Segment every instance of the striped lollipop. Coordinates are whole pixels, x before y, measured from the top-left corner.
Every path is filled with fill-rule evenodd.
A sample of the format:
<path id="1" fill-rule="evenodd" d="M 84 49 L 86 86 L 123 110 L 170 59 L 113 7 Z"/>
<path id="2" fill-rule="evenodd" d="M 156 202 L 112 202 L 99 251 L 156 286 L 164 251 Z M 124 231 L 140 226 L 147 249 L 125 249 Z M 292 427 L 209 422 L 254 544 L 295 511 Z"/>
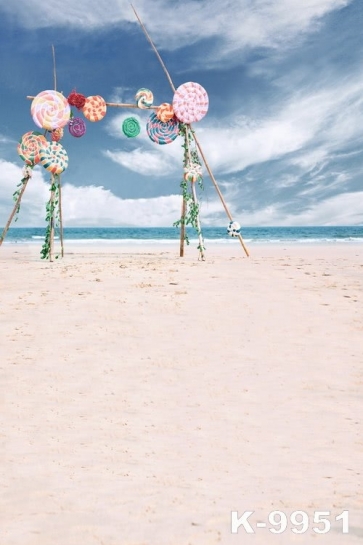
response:
<path id="1" fill-rule="evenodd" d="M 85 134 L 86 130 L 86 124 L 82 118 L 78 117 L 72 117 L 70 121 L 68 127 L 70 134 L 75 137 L 81 137 Z"/>
<path id="2" fill-rule="evenodd" d="M 122 128 L 123 133 L 129 138 L 138 136 L 140 132 L 140 125 L 138 120 L 134 117 L 128 117 L 123 121 Z"/>
<path id="3" fill-rule="evenodd" d="M 208 96 L 204 88 L 197 83 L 191 82 L 187 82 L 178 87 L 175 92 L 173 99 L 173 107 L 176 117 L 182 122 L 188 124 L 199 121 L 205 116 L 208 110 L 209 102 Z"/>
<path id="4" fill-rule="evenodd" d="M 38 94 L 33 100 L 31 106 L 31 114 L 36 125 L 49 131 L 64 127 L 69 121 L 71 110 L 67 100 L 61 93 L 51 90 L 47 90 Z"/>
<path id="5" fill-rule="evenodd" d="M 152 106 L 154 98 L 151 90 L 144 88 L 140 88 L 142 89 L 139 89 L 135 96 L 135 99 L 137 104 L 140 109 L 147 109 L 151 106 Z"/>
<path id="6" fill-rule="evenodd" d="M 84 105 L 82 109 L 83 114 L 89 121 L 96 122 L 102 120 L 106 114 L 107 106 L 105 101 L 100 95 L 91 96 L 87 97 Z"/>
<path id="7" fill-rule="evenodd" d="M 22 160 L 28 165 L 33 165 L 39 163 L 40 159 L 40 148 L 48 143 L 46 139 L 40 132 L 34 131 L 29 131 L 22 136 L 17 146 L 17 151 Z"/>
<path id="8" fill-rule="evenodd" d="M 156 114 L 159 120 L 163 122 L 166 122 L 170 120 L 174 117 L 174 111 L 172 105 L 168 103 L 162 103 L 158 108 L 156 112 Z"/>
<path id="9" fill-rule="evenodd" d="M 158 119 L 156 114 L 152 113 L 149 118 L 146 128 L 149 137 L 152 141 L 157 143 L 161 145 L 170 143 L 174 141 L 177 137 L 179 133 L 179 123 L 174 119 L 164 123 Z"/>
<path id="10" fill-rule="evenodd" d="M 44 168 L 50 172 L 55 175 L 59 175 L 67 168 L 68 164 L 68 156 L 66 151 L 62 145 L 58 142 L 50 142 L 43 146 L 40 151 L 40 163 Z"/>

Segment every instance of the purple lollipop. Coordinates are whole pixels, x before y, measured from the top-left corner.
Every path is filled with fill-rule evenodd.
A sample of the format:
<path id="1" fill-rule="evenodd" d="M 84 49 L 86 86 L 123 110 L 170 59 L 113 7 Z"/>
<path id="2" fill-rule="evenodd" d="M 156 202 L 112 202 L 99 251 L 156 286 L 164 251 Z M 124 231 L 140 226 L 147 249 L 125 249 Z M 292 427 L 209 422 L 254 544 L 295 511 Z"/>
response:
<path id="1" fill-rule="evenodd" d="M 84 135 L 86 131 L 86 125 L 83 119 L 79 117 L 72 117 L 69 122 L 68 126 L 70 134 L 75 137 L 80 137 Z"/>

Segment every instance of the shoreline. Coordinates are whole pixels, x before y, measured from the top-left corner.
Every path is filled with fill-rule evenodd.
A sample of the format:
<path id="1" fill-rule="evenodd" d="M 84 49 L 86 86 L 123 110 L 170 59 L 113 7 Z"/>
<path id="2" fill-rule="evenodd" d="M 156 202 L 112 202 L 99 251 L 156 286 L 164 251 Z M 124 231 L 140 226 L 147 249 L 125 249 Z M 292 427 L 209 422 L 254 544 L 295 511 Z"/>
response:
<path id="1" fill-rule="evenodd" d="M 244 241 L 250 255 L 248 258 L 238 240 L 232 242 L 220 243 L 206 243 L 205 257 L 211 256 L 215 258 L 228 255 L 238 258 L 252 259 L 254 257 L 272 256 L 281 252 L 285 255 L 303 255 L 310 252 L 317 254 L 321 253 L 326 256 L 336 251 L 342 254 L 352 255 L 363 249 L 363 242 L 348 241 L 340 242 L 311 242 L 301 243 L 287 242 L 249 243 Z M 199 254 L 197 243 L 184 246 L 184 258 L 179 258 L 180 241 L 169 241 L 165 243 L 159 243 L 145 241 L 137 243 L 110 240 L 105 243 L 95 242 L 84 243 L 65 241 L 64 246 L 64 258 L 59 257 L 56 261 L 60 262 L 68 257 L 87 255 L 107 256 L 111 254 L 130 255 L 137 255 L 145 253 L 158 255 L 165 254 L 176 257 L 180 260 L 198 258 Z M 0 261 L 8 259 L 12 255 L 25 255 L 39 258 L 43 263 L 48 261 L 40 259 L 41 241 L 37 241 L 33 243 L 24 242 L 20 243 L 4 242 L 0 249 Z M 60 254 L 60 244 L 55 243 L 55 254 Z"/>

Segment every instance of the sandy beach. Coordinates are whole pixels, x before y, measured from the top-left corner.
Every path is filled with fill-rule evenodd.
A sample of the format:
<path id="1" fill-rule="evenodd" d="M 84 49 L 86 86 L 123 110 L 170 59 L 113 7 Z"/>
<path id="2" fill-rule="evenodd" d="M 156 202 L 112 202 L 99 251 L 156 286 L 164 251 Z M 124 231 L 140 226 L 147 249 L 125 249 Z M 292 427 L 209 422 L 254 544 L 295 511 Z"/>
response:
<path id="1" fill-rule="evenodd" d="M 175 545 L 304 544 L 355 545 L 363 541 L 363 431 L 363 248 L 361 244 L 310 245 L 252 245 L 247 259 L 238 244 L 207 248 L 207 261 L 198 261 L 196 248 L 187 248 L 185 259 L 178 258 L 178 247 L 67 246 L 65 258 L 50 264 L 39 259 L 39 246 L 6 244 L 0 248 L 1 412 L 0 545 Z M 281 534 L 272 534 L 268 515 L 276 509 L 289 516 L 295 510 L 306 512 L 310 520 L 305 534 L 294 534 L 292 521 Z M 235 535 L 231 533 L 231 512 L 255 511 L 248 520 L 256 533 L 248 535 L 242 526 Z M 328 511 L 331 528 L 325 535 L 314 532 L 314 512 Z M 349 511 L 349 534 L 342 533 L 342 521 L 334 519 L 344 511 Z M 266 528 L 256 527 L 257 522 L 266 522 Z"/>

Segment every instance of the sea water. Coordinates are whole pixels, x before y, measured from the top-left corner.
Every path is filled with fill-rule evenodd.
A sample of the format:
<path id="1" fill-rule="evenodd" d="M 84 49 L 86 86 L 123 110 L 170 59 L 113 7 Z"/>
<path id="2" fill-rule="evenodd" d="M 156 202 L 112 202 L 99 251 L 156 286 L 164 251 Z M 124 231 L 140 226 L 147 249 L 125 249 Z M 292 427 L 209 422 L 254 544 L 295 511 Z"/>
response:
<path id="1" fill-rule="evenodd" d="M 242 227 L 241 233 L 245 242 L 251 244 L 306 244 L 363 243 L 363 226 L 288 227 Z M 164 245 L 174 243 L 179 239 L 179 230 L 173 227 L 166 227 L 158 228 L 154 227 L 146 228 L 124 227 L 65 227 L 64 232 L 64 239 L 67 244 L 77 243 L 82 244 L 156 244 Z M 27 228 L 11 227 L 8 232 L 4 243 L 12 244 L 16 243 L 41 244 L 44 239 L 45 227 L 31 227 Z M 205 244 L 211 243 L 215 244 L 236 243 L 237 239 L 233 239 L 227 234 L 226 227 L 205 227 L 202 231 Z M 188 228 L 187 233 L 191 243 L 198 243 L 196 232 Z"/>

